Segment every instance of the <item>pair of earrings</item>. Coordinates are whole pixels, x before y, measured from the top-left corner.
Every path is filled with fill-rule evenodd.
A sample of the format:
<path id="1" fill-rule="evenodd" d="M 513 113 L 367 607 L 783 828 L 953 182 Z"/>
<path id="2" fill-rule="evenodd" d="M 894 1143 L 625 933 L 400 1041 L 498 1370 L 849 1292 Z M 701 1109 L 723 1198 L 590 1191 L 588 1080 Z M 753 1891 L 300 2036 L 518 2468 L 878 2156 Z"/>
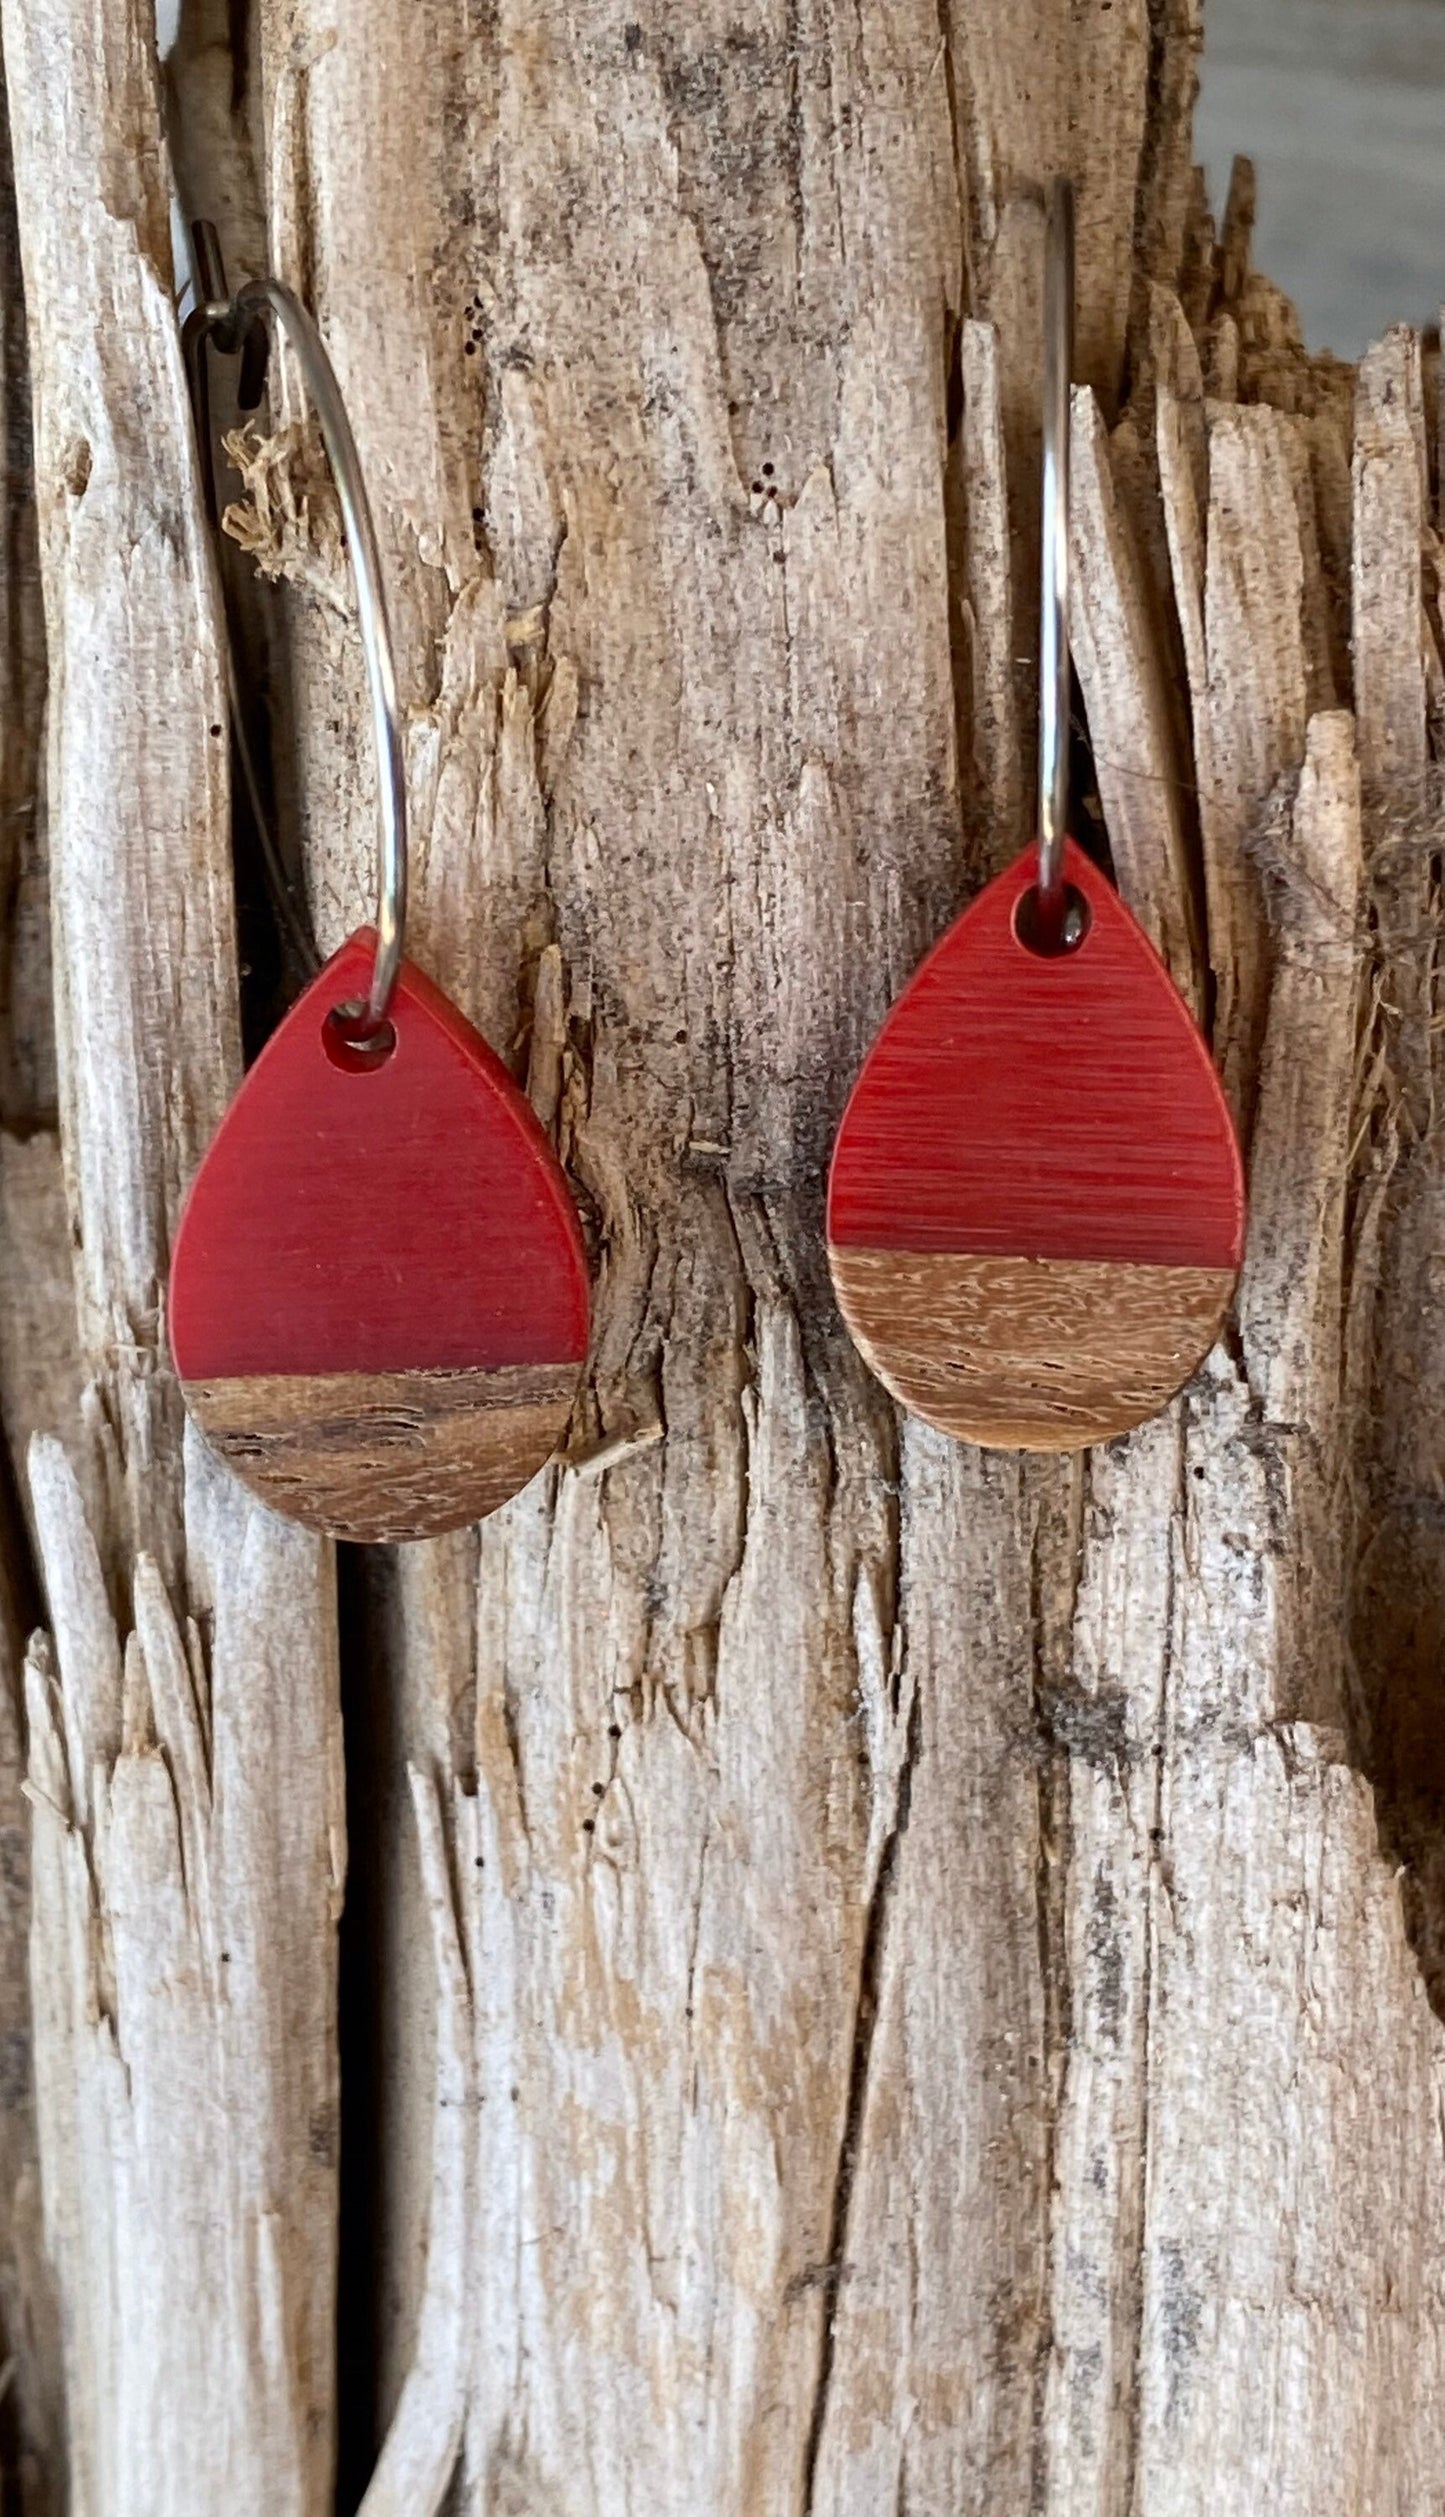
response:
<path id="1" fill-rule="evenodd" d="M 172 1355 L 192 1417 L 234 1471 L 272 1507 L 344 1538 L 378 1541 L 431 1536 L 485 1515 L 532 1478 L 562 1437 L 588 1348 L 589 1290 L 582 1236 L 566 1179 L 525 1098 L 482 1037 L 405 955 L 406 791 L 385 598 L 365 486 L 338 385 L 314 323 L 292 292 L 270 279 L 227 297 L 212 239 L 200 235 L 200 299 L 185 328 L 194 373 L 203 381 L 205 342 L 244 354 L 255 400 L 260 327 L 279 324 L 306 380 L 337 482 L 366 661 L 382 808 L 377 926 L 354 934 L 298 999 L 244 1081 L 191 1185 L 174 1248 L 167 1314 Z M 1242 1253 L 1245 1195 L 1235 1130 L 1204 1042 L 1153 949 L 1107 882 L 1067 837 L 1067 471 L 1073 289 L 1073 191 L 1061 180 L 1048 188 L 1039 839 L 945 934 L 892 1009 L 856 1082 L 836 1138 L 828 1194 L 828 1255 L 841 1310 L 865 1359 L 898 1400 L 953 1436 L 1008 1447 L 1066 1450 L 1128 1430 L 1164 1404 L 1206 1353 L 1230 1298 Z"/>

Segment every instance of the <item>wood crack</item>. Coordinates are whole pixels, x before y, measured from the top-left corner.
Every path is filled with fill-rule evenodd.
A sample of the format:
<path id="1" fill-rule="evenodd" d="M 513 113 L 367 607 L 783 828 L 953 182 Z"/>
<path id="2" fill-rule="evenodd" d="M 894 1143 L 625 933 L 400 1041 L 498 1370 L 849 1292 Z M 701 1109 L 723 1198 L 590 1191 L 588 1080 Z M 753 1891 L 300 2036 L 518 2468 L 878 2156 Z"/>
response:
<path id="1" fill-rule="evenodd" d="M 915 1688 L 909 1707 L 907 1744 L 897 1775 L 895 1819 L 884 1845 L 864 1931 L 843 2128 L 834 2179 L 827 2258 L 829 2292 L 823 2311 L 818 2364 L 804 2454 L 803 2517 L 813 2517 L 820 2454 L 827 2418 L 835 2358 L 837 2292 L 847 2273 L 846 2254 L 847 2233 L 869 2090 L 870 2066 L 881 1992 L 888 1919 L 902 1842 L 908 1828 L 914 1774 L 921 1743 L 921 1695 Z"/>
<path id="2" fill-rule="evenodd" d="M 1069 1863 L 1061 1842 L 1068 1835 L 1070 1755 L 1058 1743 L 1044 1661 L 1045 1614 L 1041 1590 L 1042 1571 L 1037 1537 L 1030 1558 L 1033 1706 L 1039 1741 L 1037 1776 L 1037 1846 L 1034 1870 L 1034 1911 L 1038 1973 L 1043 2005 L 1045 2054 L 1054 2058 L 1043 2092 L 1042 2158 L 1039 2185 L 1043 2218 L 1041 2312 L 1032 2371 L 1030 2508 L 1034 2517 L 1042 2517 L 1050 2501 L 1046 2394 L 1056 2339 L 1051 2277 L 1057 2232 L 1056 2145 L 1070 1999 L 1066 1937 L 1060 1927 L 1061 1882 Z"/>
<path id="3" fill-rule="evenodd" d="M 1121 2507 L 1132 2512 L 1136 2506 L 1143 2428 L 1145 2279 L 1148 2260 L 1148 2216 L 1153 2063 L 1156 2032 L 1157 1900 L 1161 1890 L 1160 1859 L 1164 1838 L 1164 1799 L 1167 1744 L 1173 1709 L 1177 1567 L 1173 1548 L 1169 1549 L 1163 1617 L 1164 1651 L 1159 1683 L 1157 1724 L 1149 1755 L 1148 1906 L 1143 1943 L 1143 1980 L 1139 1991 L 1143 2022 L 1139 2100 L 1140 2112 L 1135 2197 L 1137 2252 L 1131 2301 L 1135 2339 L 1130 2365 L 1131 2384 L 1124 2412 L 1124 2468 Z M 1174 1510 L 1181 1515 L 1186 1506 L 1187 1439 L 1180 1440 Z"/>

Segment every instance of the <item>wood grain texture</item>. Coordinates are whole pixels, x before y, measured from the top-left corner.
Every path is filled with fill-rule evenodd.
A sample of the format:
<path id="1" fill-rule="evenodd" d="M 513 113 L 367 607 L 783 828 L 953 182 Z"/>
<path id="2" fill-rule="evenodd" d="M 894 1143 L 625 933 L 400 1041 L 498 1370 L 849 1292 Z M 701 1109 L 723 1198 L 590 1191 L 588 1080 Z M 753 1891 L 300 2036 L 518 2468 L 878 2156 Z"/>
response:
<path id="1" fill-rule="evenodd" d="M 194 2517 L 232 2506 L 298 2517 L 328 2505 L 332 2470 L 338 2102 L 334 1936 L 346 1853 L 331 1551 L 265 1515 L 192 1436 L 164 1352 L 160 1300 L 181 1194 L 240 1074 L 224 669 L 173 302 L 169 185 L 158 115 L 154 16 L 137 0 L 17 8 L 4 0 L 3 34 L 34 391 L 34 453 L 49 676 L 44 797 L 56 975 L 56 1046 L 80 1399 L 55 1391 L 27 1458 L 46 1631 L 32 1640 L 26 1672 L 27 1788 L 31 1826 L 30 1984 L 44 2235 L 61 2303 L 66 2446 L 58 2499 L 100 2517 Z"/>
<path id="2" fill-rule="evenodd" d="M 1422 532 L 1429 510 L 1429 479 L 1419 334 L 1397 324 L 1362 359 L 1356 388 L 1352 472 L 1357 532 L 1388 563 L 1372 573 L 1370 602 L 1357 587 L 1352 628 L 1361 769 L 1367 785 L 1423 779 L 1429 753 L 1426 731 L 1423 602 Z"/>
<path id="3" fill-rule="evenodd" d="M 434 1537 L 487 1515 L 526 1485 L 558 1447 L 575 1397 L 580 1366 L 573 1364 L 384 1373 L 244 1376 L 182 1382 L 187 1407 L 219 1456 L 271 1509 L 344 1541 L 381 1544 Z"/>
<path id="4" fill-rule="evenodd" d="M 1116 882 L 1196 1016 L 1200 1008 L 1192 1000 L 1200 965 L 1192 870 L 1185 841 L 1184 800 L 1177 777 L 1168 678 L 1174 661 L 1167 625 L 1158 616 L 1149 575 L 1133 542 L 1129 504 L 1115 482 L 1123 440 L 1112 451 L 1096 399 L 1086 387 L 1073 393 L 1070 471 L 1071 588 L 1070 647 L 1090 730 L 1091 751 Z M 1149 513 L 1140 497 L 1134 510 Z"/>
<path id="5" fill-rule="evenodd" d="M 1330 2517 L 1392 2487 L 1428 2494 L 1435 2412 L 1386 2443 L 1353 2282 L 1299 2303 L 1289 2237 L 1337 2230 L 1362 2196 L 1364 2283 L 1430 2278 L 1435 2207 L 1395 2207 L 1434 2158 L 1432 2046 L 1363 1787 L 1316 1738 L 1273 1740 L 1274 1681 L 1317 1644 L 1279 1613 L 1291 1436 L 1218 1352 L 1195 1403 L 1077 1465 L 1012 1461 L 894 1423 L 817 1281 L 817 1186 L 844 1079 L 977 867 L 1019 844 L 955 733 L 947 632 L 967 590 L 943 550 L 944 382 L 962 278 L 958 203 L 1000 253 L 969 255 L 968 314 L 999 317 L 1008 481 L 964 479 L 982 587 L 1001 487 L 1017 520 L 1037 499 L 1037 216 L 1023 188 L 1085 89 L 1084 173 L 1119 224 L 1090 322 L 1106 331 L 1146 193 L 1110 113 L 1192 79 L 1192 9 L 1151 11 L 1152 45 L 1101 5 L 956 12 L 942 53 L 933 9 L 636 12 L 628 35 L 601 0 L 503 8 L 500 43 L 464 41 L 450 9 L 263 0 L 251 97 L 282 265 L 319 292 L 404 592 L 402 669 L 425 813 L 415 931 L 432 967 L 499 1041 L 529 1019 L 528 922 L 565 956 L 573 1148 L 604 1221 L 596 1402 L 612 1465 L 542 1483 L 481 1530 L 397 1561 L 381 1867 L 387 1883 L 386 2403 L 399 2408 L 367 2517 L 481 2503 L 566 2509 L 582 2487 L 610 2517 L 1042 2509 L 1194 2517 L 1201 2464 L 1218 2497 Z M 304 816 L 314 899 L 337 936 L 369 880 L 372 800 L 336 719 L 349 639 L 307 592 L 297 599 Z M 992 778 L 1022 794 L 1004 679 L 1029 652 L 1034 559 L 1018 533 L 1016 635 L 980 640 Z M 1280 2218 L 1254 2109 L 1295 2074 L 1318 2141 Z M 1217 2133 L 1207 2189 L 1179 2141 L 1161 2194 L 1152 2077 L 1160 2051 Z M 1400 2028 L 1399 2066 L 1364 2118 L 1330 2102 L 1340 2068 L 1378 2068 L 1382 2011 Z M 1218 1964 L 1205 2037 L 1173 1858 L 1177 1836 Z M 1188 2222 L 1246 2179 L 1252 2208 L 1206 2264 Z M 1289 2316 L 1288 2418 L 1260 2375 L 1260 2331 Z M 1397 2315 L 1379 2343 L 1392 2376 L 1431 2365 Z M 1310 1956 L 1331 1971 L 1325 2016 L 1296 1990 Z M 1261 915 L 1238 832 L 1239 919 Z M 1152 766 L 1124 719 L 1119 777 Z M 1217 2446 L 1172 2458 L 1180 2420 Z"/>
<path id="6" fill-rule="evenodd" d="M 869 1366 L 899 1400 L 949 1436 L 994 1447 L 1046 1451 L 1077 1449 L 1133 1429 L 1165 1404 L 1198 1367 L 1216 1334 L 1236 1282 L 1233 1270 L 829 1247 L 829 1264 L 842 1313 Z"/>
<path id="7" fill-rule="evenodd" d="M 956 2517 L 964 2509 L 1087 2517 L 1432 2510 L 1445 2457 L 1445 2063 L 1338 1686 L 1352 1450 L 1339 1384 L 1345 1244 L 1357 940 L 1318 958 L 1312 902 L 1351 898 L 1347 780 L 1278 800 L 1266 932 L 1253 753 L 1207 766 L 1171 727 L 1181 796 L 1214 779 L 1210 944 L 1219 965 L 1258 955 L 1266 1053 L 1235 1060 L 1257 1107 L 1264 1264 L 1242 1345 L 1216 1346 L 1186 1405 L 1075 1463 L 986 1454 L 894 1417 L 819 1282 L 818 1189 L 845 1077 L 969 882 L 1019 845 L 1037 478 L 1037 173 L 1066 133 L 1095 195 L 1083 286 L 1090 342 L 1119 345 L 1144 272 L 1182 294 L 1215 381 L 1254 374 L 1257 305 L 1230 311 L 1198 204 L 1179 217 L 1196 11 L 1089 1 L 934 7 L 516 0 L 470 17 L 442 0 L 258 0 L 234 60 L 223 6 L 188 75 L 215 85 L 193 131 L 257 138 L 271 260 L 314 300 L 337 358 L 386 541 L 417 820 L 415 938 L 431 969 L 498 1044 L 518 1044 L 601 1217 L 598 1361 L 573 1462 L 481 1526 L 370 1568 L 376 1718 L 353 1731 L 379 1991 L 376 2171 L 349 2294 L 376 2272 L 381 2400 L 348 2404 L 349 2506 L 367 2485 L 367 2413 L 395 2413 L 366 2517 L 579 2510 L 611 2517 Z M 294 1720 L 329 1606 L 302 1578 L 301 1539 L 242 1509 L 236 1559 L 195 1551 L 178 1636 L 218 1636 L 213 1803 L 155 1586 L 46 1490 L 60 1701 L 37 1654 L 31 1732 L 45 1998 L 63 1988 L 87 2142 L 68 2220 L 71 2423 L 84 2443 L 129 2380 L 122 2488 L 87 2488 L 101 2517 L 328 2507 L 327 2477 L 292 2483 L 272 2417 L 221 2429 L 216 2403 L 258 2409 L 255 2370 L 297 2364 L 290 2435 L 323 2438 L 330 2337 L 183 2284 L 189 2267 L 326 2254 L 287 2169 L 273 2210 L 251 2167 L 310 2051 L 293 1992 L 325 1943 L 306 1861 L 323 1761 Z M 320 467 L 299 428 L 266 456 L 284 520 L 296 821 L 325 941 L 353 925 L 370 886 L 375 815 L 345 577 L 306 503 Z M 1317 589 L 1297 508 L 1298 609 L 1226 599 L 1251 557 L 1247 494 L 1220 530 L 1198 500 L 1200 723 L 1243 743 L 1251 691 L 1272 707 Z M 52 389 L 76 371 L 58 319 L 112 299 L 70 277 L 88 236 L 111 237 L 142 117 L 127 95 L 106 129 L 107 203 L 74 202 L 75 118 L 30 159 Z M 59 799 L 93 854 L 133 802 L 99 698 L 133 695 L 145 616 L 88 609 L 81 565 L 54 705 L 101 659 Z M 184 1173 L 152 1131 L 122 1233 L 85 1214 L 96 1354 L 149 1318 L 123 1263 Z M 83 102 L 124 54 L 119 0 L 33 0 L 17 17 Z M 1408 1384 L 1445 1340 L 1393 1294 L 1393 1412 L 1413 1429 L 1420 1566 L 1429 1561 L 1437 1409 Z M 122 573 L 141 568 L 103 447 L 76 524 Z M 1000 427 L 978 401 L 949 439 L 961 316 L 991 334 Z M 236 1955 L 280 2006 L 287 2078 L 249 2007 L 213 2051 Z M 78 990 L 105 1022 L 148 968 L 138 938 Z M 977 600 L 975 743 L 959 725 L 951 634 Z M 195 1440 L 185 1453 L 201 1529 L 240 1499 Z M 1116 709 L 1116 778 L 1156 774 L 1158 738 Z M 135 2101 L 105 2061 L 113 1949 Z M 1118 566 L 1134 566 L 1142 488 L 1121 471 Z M 187 704 L 146 687 L 136 724 L 178 738 Z M 97 324 L 133 397 L 139 325 Z M 107 1602 L 136 1598 L 144 1638 L 118 1637 Z M 1265 388 L 1311 390 L 1312 371 L 1278 358 Z M 176 1473 L 173 1429 L 148 1455 L 152 1488 Z M 949 548 L 948 468 L 973 552 Z M 122 2366 L 96 2340 L 124 2320 L 137 2337 Z M 162 1707 L 147 1745 L 141 1655 Z"/>
<path id="8" fill-rule="evenodd" d="M 1257 1074 L 1268 989 L 1268 935 L 1256 869 L 1243 843 L 1280 777 L 1299 769 L 1308 713 L 1305 624 L 1308 570 L 1300 520 L 1298 444 L 1290 418 L 1272 408 L 1215 405 L 1209 413 L 1208 505 L 1202 596 L 1202 684 L 1193 688 L 1200 816 L 1211 952 L 1219 979 L 1214 1036 L 1224 1078 L 1246 1126 L 1251 1079 Z"/>

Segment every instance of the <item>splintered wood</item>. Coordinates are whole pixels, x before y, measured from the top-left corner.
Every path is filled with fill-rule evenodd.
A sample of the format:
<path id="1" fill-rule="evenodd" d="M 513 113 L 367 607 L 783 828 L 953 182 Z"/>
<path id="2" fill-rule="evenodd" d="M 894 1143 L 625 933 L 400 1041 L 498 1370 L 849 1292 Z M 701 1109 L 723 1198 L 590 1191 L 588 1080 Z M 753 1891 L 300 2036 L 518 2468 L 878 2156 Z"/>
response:
<path id="1" fill-rule="evenodd" d="M 1247 181 L 1218 240 L 1190 163 L 1196 0 L 647 11 L 557 0 L 474 19 L 437 0 L 256 0 L 240 57 L 212 0 L 190 11 L 168 82 L 192 214 L 217 216 L 235 269 L 270 263 L 321 317 L 384 530 L 416 821 L 413 946 L 533 1091 L 584 1204 L 600 1265 L 594 1354 L 566 1460 L 483 1527 L 374 1560 L 351 1588 L 363 2018 L 349 2052 L 343 2504 L 375 2517 L 1183 2516 L 1433 2510 L 1445 2464 L 1445 2047 L 1427 1941 L 1441 1797 L 1410 1786 L 1438 1732 L 1441 1169 L 1433 1153 L 1437 880 L 1427 709 L 1439 687 L 1427 375 L 1401 332 L 1350 373 L 1306 354 L 1282 300 L 1251 270 Z M 344 1867 L 335 1581 L 328 1551 L 259 1510 L 184 1428 L 160 1313 L 177 1205 L 238 1073 L 223 671 L 176 335 L 152 24 L 133 0 L 1 0 L 29 340 L 49 674 L 46 791 L 65 1192 L 6 1157 L 6 1217 L 51 1216 L 49 1291 L 0 1283 L 4 1426 L 24 1440 L 46 1629 L 29 1647 L 30 2054 L 46 2244 L 64 2338 L 65 2445 L 10 2318 L 46 2319 L 18 2142 L 0 2146 L 0 2295 L 30 2517 L 325 2517 L 333 2502 L 338 2119 L 335 1930 Z M 898 1415 L 849 1345 L 825 1278 L 821 1191 L 833 1129 L 866 1045 L 927 946 L 1027 836 L 1036 608 L 1039 178 L 1060 164 L 1082 184 L 1074 645 L 1121 885 L 1211 1024 L 1251 1163 L 1252 1232 L 1234 1314 L 1189 1390 L 1136 1435 L 1065 1463 L 971 1450 Z M 374 828 L 359 665 L 309 421 L 279 372 L 241 535 L 266 566 L 277 785 L 325 946 L 369 901 Z M 78 1319 L 74 1367 L 27 1352 L 60 1294 Z M 8 2056 L 19 1969 L 0 1951 Z"/>
<path id="2" fill-rule="evenodd" d="M 246 2505 L 308 2517 L 326 2505 L 333 2458 L 333 2329 L 338 2123 L 334 1939 L 344 1859 L 333 1569 L 323 1547 L 262 1513 L 190 1437 L 163 1347 L 162 1292 L 179 1198 L 239 1072 L 223 669 L 172 294 L 169 223 L 150 21 L 138 10 L 40 12 L 5 8 L 3 34 L 34 391 L 35 471 L 49 666 L 47 832 L 57 971 L 56 1025 L 79 1395 L 58 1368 L 47 1425 L 27 1357 L 28 1478 L 48 1630 L 31 1644 L 25 1680 L 33 1873 L 30 1923 L 33 2065 L 44 2220 L 64 2328 L 65 2460 L 55 2497 L 96 2517 L 183 2517 Z"/>

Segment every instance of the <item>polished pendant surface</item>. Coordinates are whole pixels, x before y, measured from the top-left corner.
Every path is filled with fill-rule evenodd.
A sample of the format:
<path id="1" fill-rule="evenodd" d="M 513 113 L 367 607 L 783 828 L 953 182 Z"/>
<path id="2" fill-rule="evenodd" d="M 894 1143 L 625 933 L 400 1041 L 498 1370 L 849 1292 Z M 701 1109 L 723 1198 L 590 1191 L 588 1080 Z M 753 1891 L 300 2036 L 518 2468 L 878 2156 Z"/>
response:
<path id="1" fill-rule="evenodd" d="M 949 1434 L 986 1446 L 1072 1450 L 1132 1429 L 1168 1402 L 1209 1350 L 1231 1297 L 1243 1251 L 1246 1191 L 1233 1121 L 1203 1038 L 1153 948 L 1105 878 L 1071 842 L 1063 874 L 1088 923 L 1074 950 L 1042 955 L 1019 934 L 1036 883 L 1037 851 L 1030 848 L 947 930 L 890 1011 L 858 1077 L 836 1139 L 828 1196 L 829 1261 L 840 1307 L 864 1358 L 898 1400 Z"/>
<path id="2" fill-rule="evenodd" d="M 176 1237 L 168 1296 L 170 1347 L 190 1413 L 229 1467 L 272 1508 L 341 1539 L 385 1541 L 430 1537 L 488 1514 L 536 1474 L 563 1435 L 588 1347 L 589 1280 L 575 1205 L 558 1161 L 525 1097 L 479 1033 L 413 963 L 403 962 L 387 1015 L 393 1043 L 384 1057 L 356 1044 L 333 1009 L 366 996 L 376 939 L 364 929 L 342 946 L 289 1012 L 242 1083 L 192 1183 Z"/>

